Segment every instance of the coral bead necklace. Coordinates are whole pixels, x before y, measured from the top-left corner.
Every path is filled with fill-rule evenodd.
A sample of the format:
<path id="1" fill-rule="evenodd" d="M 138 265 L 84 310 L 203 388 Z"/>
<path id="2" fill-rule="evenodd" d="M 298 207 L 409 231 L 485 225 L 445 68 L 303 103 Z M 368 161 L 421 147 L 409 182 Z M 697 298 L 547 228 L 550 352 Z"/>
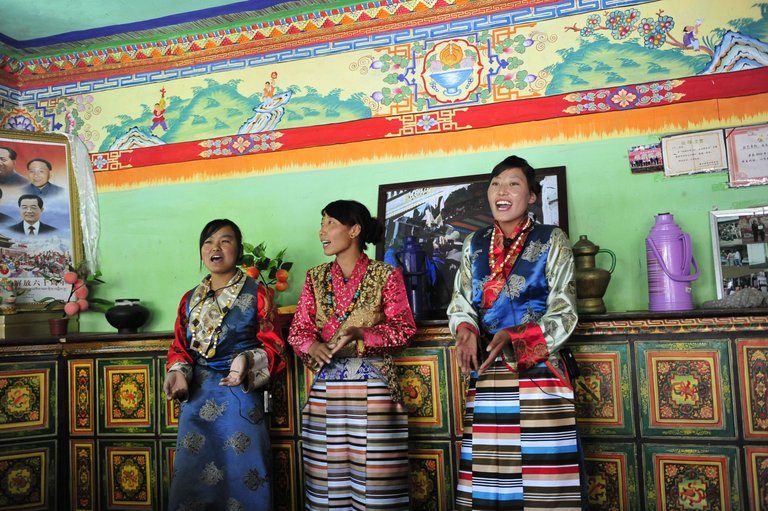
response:
<path id="1" fill-rule="evenodd" d="M 506 255 L 502 258 L 497 259 L 496 250 L 494 244 L 496 236 L 492 236 L 489 252 L 489 264 L 491 271 L 491 275 L 490 280 L 495 280 L 504 270 L 510 262 L 512 258 L 517 256 L 522 250 L 527 234 L 533 227 L 533 222 L 530 217 L 526 217 L 525 221 L 514 230 L 512 238 L 506 238 L 503 243 L 504 249 L 506 249 Z"/>

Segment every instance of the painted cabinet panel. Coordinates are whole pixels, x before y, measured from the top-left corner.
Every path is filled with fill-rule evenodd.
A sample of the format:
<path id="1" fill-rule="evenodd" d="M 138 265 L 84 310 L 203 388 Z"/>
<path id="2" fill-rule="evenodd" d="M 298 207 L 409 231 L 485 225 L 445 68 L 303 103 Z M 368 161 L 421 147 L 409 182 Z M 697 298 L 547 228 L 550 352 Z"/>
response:
<path id="1" fill-rule="evenodd" d="M 628 511 L 703 509 L 755 511 L 765 508 L 768 489 L 768 415 L 768 315 L 750 316 L 671 318 L 660 316 L 581 322 L 570 342 L 581 372 L 574 382 L 582 436 L 590 509 Z M 119 510 L 124 509 L 165 510 L 174 459 L 179 406 L 166 400 L 161 391 L 168 335 L 139 339 L 113 337 L 107 342 L 95 342 L 82 334 L 64 344 L 0 351 L 0 510 L 25 509 Z M 439 324 L 422 326 L 410 346 L 395 356 L 410 421 L 411 496 L 413 510 L 447 511 L 453 508 L 466 379 L 459 371 L 447 326 Z M 303 478 L 301 466 L 301 408 L 313 375 L 294 357 L 274 385 L 271 421 L 275 511 L 297 511 L 303 508 Z"/>

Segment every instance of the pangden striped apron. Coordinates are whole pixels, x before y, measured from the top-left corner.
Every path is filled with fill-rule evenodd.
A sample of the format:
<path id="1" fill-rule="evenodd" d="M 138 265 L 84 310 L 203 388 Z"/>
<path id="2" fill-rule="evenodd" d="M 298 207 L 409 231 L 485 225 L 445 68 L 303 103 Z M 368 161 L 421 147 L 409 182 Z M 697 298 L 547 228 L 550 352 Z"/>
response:
<path id="1" fill-rule="evenodd" d="M 482 376 L 472 372 L 467 393 L 456 500 L 456 511 L 557 510 L 582 510 L 579 459 L 573 390 L 564 372 L 557 367 L 557 356 L 520 373 L 499 356 Z M 551 227 L 537 225 L 528 236 L 525 244 L 538 243 L 542 250 L 540 257 L 534 260 L 517 259 L 508 279 L 516 279 L 518 286 L 514 292 L 502 292 L 488 310 L 480 307 L 484 279 L 489 275 L 489 233 L 476 232 L 472 240 L 473 266 L 473 304 L 480 313 L 482 335 L 489 340 L 500 329 L 535 321 L 544 314 L 549 291 L 544 270 Z"/>
<path id="2" fill-rule="evenodd" d="M 302 412 L 303 453 L 306 482 L 305 508 L 312 511 L 349 510 L 386 511 L 405 511 L 409 509 L 408 465 L 408 417 L 403 405 L 393 400 L 387 382 L 374 365 L 378 360 L 358 358 L 340 358 L 322 369 L 311 386 L 307 403 Z"/>

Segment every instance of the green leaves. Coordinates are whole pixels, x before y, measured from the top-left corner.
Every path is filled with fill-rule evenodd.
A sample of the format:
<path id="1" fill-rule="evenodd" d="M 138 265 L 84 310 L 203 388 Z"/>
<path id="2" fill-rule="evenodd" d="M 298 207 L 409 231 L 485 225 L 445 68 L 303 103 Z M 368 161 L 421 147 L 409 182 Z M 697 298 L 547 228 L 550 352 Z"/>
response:
<path id="1" fill-rule="evenodd" d="M 243 242 L 244 255 L 243 253 L 242 263 L 244 267 L 255 267 L 258 271 L 258 278 L 267 286 L 272 286 L 276 281 L 276 275 L 278 270 L 283 270 L 288 271 L 292 268 L 293 262 L 285 261 L 286 251 L 285 247 L 272 257 L 268 256 L 265 241 L 255 246 L 247 242 Z"/>

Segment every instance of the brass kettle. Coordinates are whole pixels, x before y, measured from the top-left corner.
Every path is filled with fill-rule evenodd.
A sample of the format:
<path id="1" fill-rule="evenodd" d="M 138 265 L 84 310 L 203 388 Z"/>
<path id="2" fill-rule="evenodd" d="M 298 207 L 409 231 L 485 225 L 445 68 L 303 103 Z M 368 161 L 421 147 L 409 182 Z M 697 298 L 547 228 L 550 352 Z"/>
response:
<path id="1" fill-rule="evenodd" d="M 575 274 L 577 298 L 577 309 L 579 313 L 588 314 L 606 313 L 606 307 L 603 298 L 616 263 L 616 255 L 608 249 L 602 249 L 590 241 L 586 235 L 581 235 L 578 242 L 573 245 L 573 251 L 575 263 Z M 612 262 L 609 270 L 596 267 L 596 257 L 598 253 L 606 253 L 611 256 Z"/>

